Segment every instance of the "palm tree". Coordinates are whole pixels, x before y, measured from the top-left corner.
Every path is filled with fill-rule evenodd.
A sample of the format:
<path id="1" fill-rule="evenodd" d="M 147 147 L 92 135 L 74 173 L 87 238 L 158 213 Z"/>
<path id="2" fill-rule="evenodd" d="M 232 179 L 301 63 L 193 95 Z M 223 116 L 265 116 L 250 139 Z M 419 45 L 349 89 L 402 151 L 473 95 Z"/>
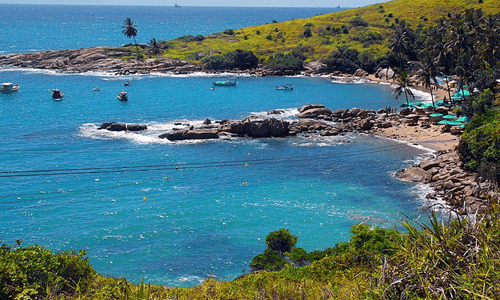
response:
<path id="1" fill-rule="evenodd" d="M 390 41 L 390 48 L 391 50 L 395 55 L 398 59 L 399 65 L 399 67 L 403 67 L 403 65 L 402 61 L 410 47 L 410 42 L 408 37 L 406 33 L 407 32 L 402 29 L 398 28 L 395 32 L 393 37 Z"/>
<path id="2" fill-rule="evenodd" d="M 138 46 L 135 38 L 137 34 L 137 27 L 130 18 L 126 18 L 128 19 L 124 20 L 124 25 L 121 27 L 125 29 L 122 32 L 123 34 L 129 38 L 133 37 L 136 48 L 137 54 L 137 58 L 139 57 Z"/>
<path id="3" fill-rule="evenodd" d="M 417 77 L 417 81 L 430 90 L 432 104 L 434 108 L 434 101 L 433 88 L 437 86 L 437 78 L 436 78 L 439 74 L 435 64 L 433 60 L 429 55 L 422 62 L 422 68 L 418 71 L 416 75 Z"/>
<path id="4" fill-rule="evenodd" d="M 393 92 L 393 94 L 397 94 L 396 95 L 395 99 L 397 100 L 403 93 L 405 95 L 407 104 L 407 107 L 409 107 L 409 101 L 408 97 L 410 96 L 414 101 L 415 97 L 411 89 L 414 85 L 413 86 L 413 81 L 408 76 L 406 72 L 405 71 L 401 71 L 396 74 L 396 82 L 397 86 Z"/>
<path id="5" fill-rule="evenodd" d="M 162 53 L 162 51 L 159 44 L 155 38 L 152 38 L 150 42 L 150 48 L 149 52 L 153 55 L 157 55 Z"/>

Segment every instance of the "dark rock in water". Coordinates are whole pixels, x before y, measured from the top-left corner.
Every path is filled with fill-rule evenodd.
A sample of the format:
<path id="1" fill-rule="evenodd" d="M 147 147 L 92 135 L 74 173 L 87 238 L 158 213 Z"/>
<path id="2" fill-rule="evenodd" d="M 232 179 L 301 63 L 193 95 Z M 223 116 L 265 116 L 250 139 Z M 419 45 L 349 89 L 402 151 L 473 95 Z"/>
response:
<path id="1" fill-rule="evenodd" d="M 111 123 L 106 129 L 110 131 L 126 131 L 127 129 L 127 125 L 122 123 Z"/>
<path id="2" fill-rule="evenodd" d="M 146 125 L 134 124 L 129 124 L 126 126 L 128 131 L 140 131 L 148 129 Z"/>
<path id="3" fill-rule="evenodd" d="M 255 117 L 251 116 L 253 117 L 249 117 L 243 121 L 243 123 L 245 130 L 245 134 L 250 137 L 257 137 L 257 138 L 270 136 L 270 125 L 267 118 Z"/>
<path id="4" fill-rule="evenodd" d="M 173 141 L 182 140 L 205 139 L 218 139 L 219 137 L 217 130 L 213 129 L 206 130 L 204 129 L 195 129 L 191 130 L 180 130 L 163 134 L 158 137 L 162 138 L 166 138 L 169 140 Z"/>
<path id="5" fill-rule="evenodd" d="M 267 113 L 267 115 L 269 115 L 278 114 L 278 115 L 283 113 L 285 112 L 284 110 L 276 109 L 274 110 L 272 110 Z"/>
<path id="6" fill-rule="evenodd" d="M 286 137 L 289 133 L 289 123 L 285 121 L 272 118 L 269 119 L 262 117 L 251 116 L 241 121 L 225 121 L 220 123 L 219 130 L 221 132 L 228 132 L 234 134 L 241 135 L 245 135 L 251 137 L 259 138 L 264 137 Z"/>
<path id="7" fill-rule="evenodd" d="M 114 123 L 112 122 L 107 122 L 103 123 L 99 128 L 96 128 L 99 130 L 106 129 L 112 124 Z"/>
<path id="8" fill-rule="evenodd" d="M 104 122 L 98 129 L 98 130 L 105 129 L 111 131 L 139 131 L 146 130 L 147 126 L 146 125 L 134 124 L 128 124 L 112 122 Z"/>

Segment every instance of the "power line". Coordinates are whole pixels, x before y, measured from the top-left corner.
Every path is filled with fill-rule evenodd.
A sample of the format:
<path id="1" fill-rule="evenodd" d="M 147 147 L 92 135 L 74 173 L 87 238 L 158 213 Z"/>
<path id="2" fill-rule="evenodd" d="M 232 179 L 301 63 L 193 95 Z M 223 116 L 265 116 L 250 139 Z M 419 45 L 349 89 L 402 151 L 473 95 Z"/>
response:
<path id="1" fill-rule="evenodd" d="M 311 155 L 301 155 L 301 156 L 270 158 L 225 161 L 209 162 L 202 162 L 182 164 L 167 164 L 145 165 L 129 166 L 107 167 L 76 168 L 58 169 L 34 170 L 18 170 L 4 171 L 0 172 L 0 178 L 26 177 L 41 176 L 73 175 L 88 174 L 122 173 L 129 172 L 140 172 L 157 171 L 177 169 L 196 169 L 239 166 L 244 163 L 259 165 L 276 163 L 301 161 L 305 158 L 310 159 Z M 334 157 L 345 157 L 362 154 L 375 153 L 390 150 L 395 150 L 406 147 L 398 144 L 398 146 L 391 146 L 380 148 L 375 148 L 359 151 L 354 151 L 342 154 L 338 154 Z M 331 155 L 314 156 L 314 160 L 328 158 L 332 158 Z"/>

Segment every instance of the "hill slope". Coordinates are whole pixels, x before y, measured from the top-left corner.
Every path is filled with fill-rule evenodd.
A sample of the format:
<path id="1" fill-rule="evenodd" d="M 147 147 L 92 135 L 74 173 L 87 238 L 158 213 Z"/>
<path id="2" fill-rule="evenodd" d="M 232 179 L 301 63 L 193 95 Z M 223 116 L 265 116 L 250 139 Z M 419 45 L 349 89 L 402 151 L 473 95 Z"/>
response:
<path id="1" fill-rule="evenodd" d="M 295 48 L 302 50 L 308 60 L 315 60 L 325 58 L 333 51 L 337 51 L 338 47 L 345 46 L 355 49 L 362 53 L 367 52 L 374 57 L 380 57 L 387 52 L 389 39 L 398 23 L 403 19 L 414 28 L 420 25 L 426 27 L 434 24 L 434 20 L 472 8 L 481 8 L 487 14 L 499 13 L 500 9 L 497 0 L 396 0 L 389 2 L 317 16 L 305 19 L 300 19 L 277 23 L 273 23 L 238 29 L 230 29 L 206 37 L 202 40 L 192 40 L 193 37 L 185 37 L 162 43 L 165 50 L 163 55 L 169 57 L 195 61 L 214 53 L 224 53 L 238 49 L 251 50 L 259 59 L 264 60 L 277 51 L 285 52 Z"/>

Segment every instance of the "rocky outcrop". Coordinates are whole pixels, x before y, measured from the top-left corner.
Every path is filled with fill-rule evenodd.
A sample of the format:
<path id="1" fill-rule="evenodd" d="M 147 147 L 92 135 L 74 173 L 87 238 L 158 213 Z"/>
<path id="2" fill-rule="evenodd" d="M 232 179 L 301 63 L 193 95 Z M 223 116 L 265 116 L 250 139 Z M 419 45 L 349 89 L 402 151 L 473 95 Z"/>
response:
<path id="1" fill-rule="evenodd" d="M 251 116 L 241 121 L 231 121 L 221 122 L 221 124 L 218 128 L 219 132 L 226 132 L 238 135 L 245 135 L 245 136 L 258 138 L 265 137 L 284 137 L 289 135 L 289 122 L 280 119 Z"/>
<path id="2" fill-rule="evenodd" d="M 395 79 L 395 72 L 390 68 L 379 68 L 375 73 L 375 77 L 381 79 L 386 80 L 390 80 Z"/>
<path id="3" fill-rule="evenodd" d="M 178 130 L 163 134 L 158 137 L 165 138 L 171 141 L 187 140 L 204 139 L 218 139 L 219 137 L 217 129 L 181 129 L 183 130 Z"/>
<path id="4" fill-rule="evenodd" d="M 19 53 L 0 55 L 0 66 L 41 69 L 49 69 L 69 73 L 81 73 L 93 71 L 108 72 L 112 72 L 118 75 L 143 74 L 148 74 L 152 72 L 163 72 L 182 73 L 199 71 L 203 70 L 203 66 L 192 64 L 188 62 L 179 60 L 174 60 L 162 57 L 151 59 L 137 60 L 133 59 L 126 61 L 119 57 L 134 55 L 131 51 L 119 48 L 95 47 L 82 49 L 46 51 L 32 53 Z"/>
<path id="5" fill-rule="evenodd" d="M 317 74 L 326 72 L 328 67 L 326 67 L 328 66 L 320 61 L 313 61 L 308 63 L 303 67 L 307 70 L 309 70 Z"/>
<path id="6" fill-rule="evenodd" d="M 366 71 L 362 69 L 357 69 L 353 75 L 353 76 L 358 77 L 365 77 L 369 75 L 370 74 Z"/>
<path id="7" fill-rule="evenodd" d="M 103 129 L 110 131 L 142 131 L 147 129 L 147 125 L 135 124 L 129 124 L 110 122 L 106 122 L 101 125 L 101 126 L 96 129 L 100 130 L 104 130 Z"/>
<path id="8" fill-rule="evenodd" d="M 469 172 L 463 169 L 463 165 L 459 158 L 457 152 L 439 152 L 436 157 L 430 160 L 422 161 L 419 165 L 411 167 L 405 170 L 398 171 L 396 175 L 401 180 L 428 184 L 433 188 L 434 192 L 427 195 L 427 198 L 433 200 L 442 199 L 453 209 L 460 214 L 474 213 L 478 212 L 482 213 L 489 209 L 491 197 L 495 197 L 493 184 L 484 180 L 475 173 Z"/>

